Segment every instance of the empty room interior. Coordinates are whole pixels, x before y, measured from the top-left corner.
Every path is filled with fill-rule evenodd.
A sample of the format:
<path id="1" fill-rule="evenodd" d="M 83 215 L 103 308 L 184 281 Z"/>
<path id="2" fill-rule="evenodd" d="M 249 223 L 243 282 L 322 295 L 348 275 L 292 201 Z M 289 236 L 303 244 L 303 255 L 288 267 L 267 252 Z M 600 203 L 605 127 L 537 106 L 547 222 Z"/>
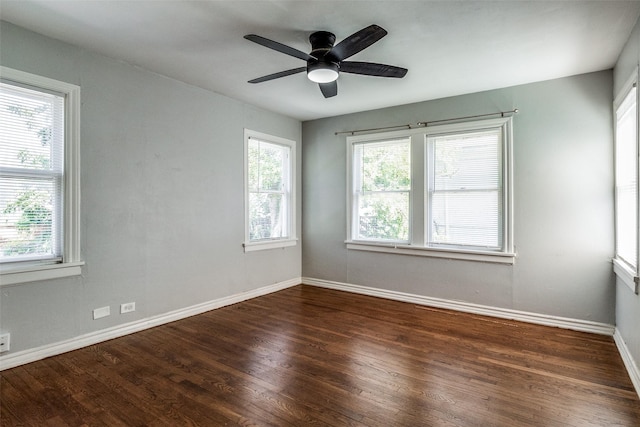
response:
<path id="1" fill-rule="evenodd" d="M 0 0 L 0 423 L 4 426 L 252 425 L 261 426 L 640 426 L 639 152 L 640 1 L 122 1 Z"/>

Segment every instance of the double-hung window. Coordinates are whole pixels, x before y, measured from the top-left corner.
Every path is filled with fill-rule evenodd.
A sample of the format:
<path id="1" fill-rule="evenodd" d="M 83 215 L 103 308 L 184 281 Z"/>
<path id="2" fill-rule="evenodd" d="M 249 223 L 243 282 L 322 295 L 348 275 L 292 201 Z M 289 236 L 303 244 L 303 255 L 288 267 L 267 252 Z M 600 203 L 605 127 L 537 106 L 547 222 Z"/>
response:
<path id="1" fill-rule="evenodd" d="M 357 144 L 353 148 L 353 177 L 354 181 L 353 204 L 354 239 L 368 241 L 409 242 L 410 194 L 411 175 L 410 150 L 410 138 L 390 140 Z"/>
<path id="2" fill-rule="evenodd" d="M 511 117 L 435 126 L 377 134 L 351 136 L 347 138 L 349 170 L 349 210 L 347 248 L 352 249 L 506 263 L 514 263 L 512 207 Z"/>
<path id="3" fill-rule="evenodd" d="M 80 274 L 79 215 L 79 87 L 3 67 L 1 71 L 0 92 L 0 263 L 2 270 L 2 284 L 11 284 Z"/>
<path id="4" fill-rule="evenodd" d="M 454 248 L 499 251 L 503 245 L 503 221 L 502 132 L 501 128 L 491 128 L 486 130 L 445 134 L 436 134 L 427 136 L 428 180 L 428 195 L 426 208 L 428 211 L 427 244 L 432 247 Z"/>
<path id="5" fill-rule="evenodd" d="M 615 249 L 614 268 L 618 276 L 637 293 L 638 287 L 638 243 L 639 239 L 638 216 L 638 207 L 639 203 L 638 194 L 638 113 L 637 102 L 638 98 L 636 72 L 633 78 L 626 84 L 621 93 L 617 98 L 614 105 L 615 112 Z"/>
<path id="6" fill-rule="evenodd" d="M 295 142 L 290 140 L 245 129 L 245 251 L 291 246 L 296 244 L 295 229 L 295 202 L 294 198 L 295 166 Z"/>

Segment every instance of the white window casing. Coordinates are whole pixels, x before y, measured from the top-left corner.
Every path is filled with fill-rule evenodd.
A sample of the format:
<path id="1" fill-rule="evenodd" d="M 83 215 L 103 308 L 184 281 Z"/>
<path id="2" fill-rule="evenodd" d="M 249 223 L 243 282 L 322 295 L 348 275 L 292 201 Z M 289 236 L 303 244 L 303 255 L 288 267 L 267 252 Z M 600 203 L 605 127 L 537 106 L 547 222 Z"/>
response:
<path id="1" fill-rule="evenodd" d="M 509 264 L 515 263 L 513 228 L 512 117 L 497 118 L 371 134 L 347 136 L 347 207 L 348 212 L 346 245 L 348 249 Z M 358 192 L 360 168 L 359 147 L 392 143 L 394 141 L 411 141 L 411 164 L 409 239 L 364 238 L 359 234 L 358 205 Z"/>
<path id="2" fill-rule="evenodd" d="M 615 254 L 613 260 L 613 268 L 618 278 L 637 294 L 639 286 L 638 268 L 640 264 L 640 255 L 639 251 L 640 233 L 639 207 L 640 199 L 639 181 L 640 165 L 638 156 L 640 149 L 638 130 L 639 117 L 638 104 L 638 70 L 636 69 L 627 81 L 614 101 L 614 159 L 615 181 Z"/>
<path id="3" fill-rule="evenodd" d="M 80 246 L 80 87 L 63 82 L 5 67 L 0 67 L 0 76 L 3 86 L 3 100 L 18 100 L 14 106 L 3 103 L 4 108 L 15 112 L 22 108 L 29 114 L 28 107 L 39 99 L 56 98 L 50 105 L 54 116 L 47 126 L 41 125 L 40 133 L 46 128 L 49 153 L 31 153 L 20 145 L 21 132 L 12 126 L 24 119 L 5 120 L 3 132 L 5 155 L 0 161 L 0 170 L 3 182 L 0 186 L 5 197 L 11 197 L 11 192 L 26 191 L 27 185 L 51 196 L 51 227 L 50 251 L 26 251 L 17 255 L 5 247 L 0 259 L 0 285 L 12 285 L 27 282 L 80 275 L 82 264 Z M 8 199 L 3 202 L 4 225 L 10 222 L 6 204 L 12 200 Z M 22 150 L 26 153 L 20 162 L 16 162 L 15 152 Z M 46 163 L 46 167 L 29 167 L 38 159 Z M 38 127 L 28 121 L 27 128 Z M 52 182 L 52 188 L 45 182 Z"/>
<path id="4" fill-rule="evenodd" d="M 291 140 L 245 129 L 244 133 L 245 219 L 245 229 L 244 248 L 245 252 L 268 249 L 282 248 L 296 245 L 295 176 L 296 142 Z"/>

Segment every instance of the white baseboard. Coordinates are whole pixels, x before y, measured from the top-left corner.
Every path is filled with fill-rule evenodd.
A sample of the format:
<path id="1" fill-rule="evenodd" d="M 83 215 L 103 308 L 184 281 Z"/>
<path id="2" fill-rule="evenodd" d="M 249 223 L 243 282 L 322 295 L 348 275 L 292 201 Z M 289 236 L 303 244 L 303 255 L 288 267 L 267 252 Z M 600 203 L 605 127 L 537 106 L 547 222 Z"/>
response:
<path id="1" fill-rule="evenodd" d="M 301 277 L 262 287 L 249 291 L 225 297 L 173 311 L 83 335 L 59 342 L 0 356 L 0 371 L 18 366 L 102 342 L 189 317 L 226 306 L 295 286 L 301 283 Z"/>
<path id="2" fill-rule="evenodd" d="M 624 363 L 637 394 L 640 398 L 640 369 L 638 365 L 634 359 L 622 337 L 618 329 L 616 327 L 613 337 Z"/>
<path id="3" fill-rule="evenodd" d="M 304 284 L 366 295 L 433 307 L 455 310 L 469 313 L 514 320 L 566 329 L 612 336 L 615 328 L 613 325 L 608 324 L 541 314 L 501 308 L 451 300 L 430 297 L 371 287 L 311 278 L 303 277 L 301 282 Z"/>

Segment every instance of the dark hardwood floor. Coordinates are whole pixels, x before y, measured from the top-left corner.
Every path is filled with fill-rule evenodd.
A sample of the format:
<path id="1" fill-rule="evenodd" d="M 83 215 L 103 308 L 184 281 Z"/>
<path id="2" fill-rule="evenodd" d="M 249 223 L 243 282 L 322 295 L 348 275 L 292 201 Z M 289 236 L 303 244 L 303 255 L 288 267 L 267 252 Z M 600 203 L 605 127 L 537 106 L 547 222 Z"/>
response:
<path id="1" fill-rule="evenodd" d="M 0 373 L 0 425 L 5 426 L 164 426 L 168 425 L 317 426 L 640 426 L 640 403 L 611 337 L 589 334 L 431 308 L 307 286 L 296 287 L 6 371 Z"/>

